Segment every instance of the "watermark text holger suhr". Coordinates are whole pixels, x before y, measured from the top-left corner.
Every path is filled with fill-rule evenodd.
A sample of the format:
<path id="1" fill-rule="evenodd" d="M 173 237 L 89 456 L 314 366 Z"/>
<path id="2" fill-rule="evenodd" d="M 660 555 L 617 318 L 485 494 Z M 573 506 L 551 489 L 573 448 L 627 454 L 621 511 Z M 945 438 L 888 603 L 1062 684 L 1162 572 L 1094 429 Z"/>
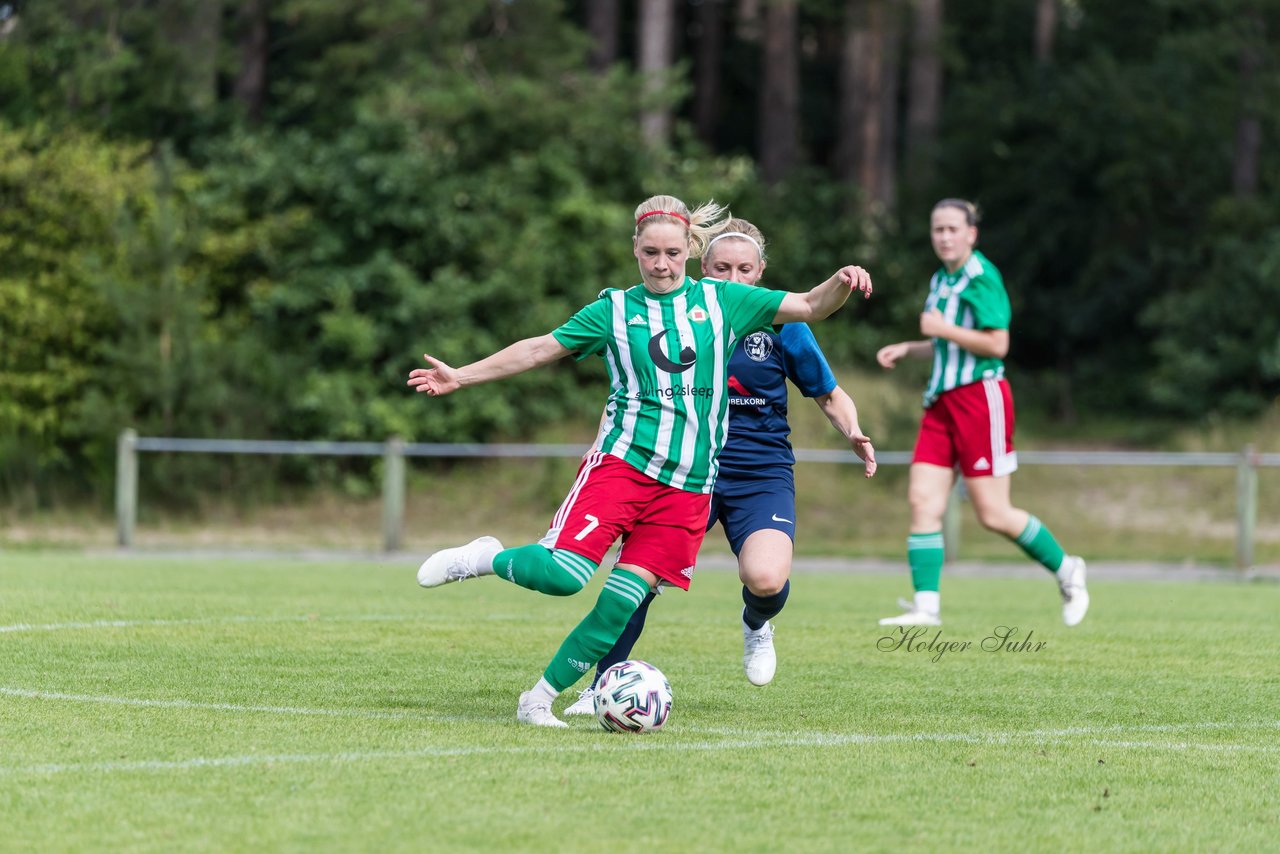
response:
<path id="1" fill-rule="evenodd" d="M 991 653 L 1007 652 L 1012 653 L 1038 652 L 1047 647 L 1048 641 L 1033 641 L 1034 630 L 1029 630 L 1023 638 L 1018 627 L 999 626 L 980 641 L 956 640 L 945 639 L 941 628 L 899 626 L 892 634 L 880 638 L 876 644 L 878 651 L 893 652 L 925 653 L 933 662 L 939 662 L 947 653 L 963 653 L 975 650 Z"/>

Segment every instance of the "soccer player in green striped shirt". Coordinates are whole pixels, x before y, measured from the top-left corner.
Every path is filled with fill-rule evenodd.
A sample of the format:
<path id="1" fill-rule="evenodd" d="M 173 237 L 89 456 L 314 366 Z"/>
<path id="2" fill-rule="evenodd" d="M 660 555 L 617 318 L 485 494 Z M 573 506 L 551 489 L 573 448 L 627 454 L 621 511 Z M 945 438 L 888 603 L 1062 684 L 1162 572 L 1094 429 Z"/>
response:
<path id="1" fill-rule="evenodd" d="M 1003 362 L 1009 346 L 1010 303 L 999 270 L 976 248 L 978 215 L 974 204 L 960 199 L 943 199 L 931 212 L 931 242 L 943 266 L 933 276 L 919 327 L 926 340 L 898 342 L 880 349 L 876 360 L 889 370 L 905 355 L 932 359 L 932 370 L 924 396 L 925 409 L 910 468 L 908 496 L 912 515 L 906 551 L 915 592 L 912 602 L 903 602 L 905 613 L 880 620 L 881 625 L 940 626 L 940 580 L 944 557 L 942 522 L 954 477 L 954 468 L 959 468 L 981 525 L 1012 540 L 1056 577 L 1063 604 L 1063 621 L 1071 627 L 1083 620 L 1089 605 L 1084 559 L 1066 554 L 1048 528 L 1035 516 L 1011 505 L 1010 476 L 1018 464 L 1013 444 L 1014 406 Z"/>
<path id="2" fill-rule="evenodd" d="M 435 397 L 546 365 L 567 355 L 603 358 L 611 384 L 599 440 L 583 462 L 572 488 L 540 543 L 507 549 L 492 536 L 432 554 L 418 570 L 419 585 L 430 587 L 494 573 L 520 586 L 552 595 L 570 595 L 583 589 L 616 539 L 625 537 L 617 559 L 591 612 L 567 637 L 535 686 L 520 696 L 516 720 L 534 725 L 564 727 L 550 709 L 557 695 L 577 682 L 614 645 L 632 614 L 660 580 L 687 590 L 705 529 L 719 453 L 726 439 L 728 402 L 727 363 L 738 340 L 773 324 L 824 319 L 844 304 L 851 291 L 871 292 L 871 280 L 863 268 L 848 265 L 807 293 L 786 293 L 734 282 L 687 277 L 685 267 L 725 225 L 726 211 L 710 203 L 693 211 L 673 196 L 654 196 L 636 208 L 633 248 L 643 282 L 627 289 L 607 289 L 552 333 L 518 342 L 489 357 L 458 369 L 425 355 L 430 367 L 411 371 L 408 385 Z"/>

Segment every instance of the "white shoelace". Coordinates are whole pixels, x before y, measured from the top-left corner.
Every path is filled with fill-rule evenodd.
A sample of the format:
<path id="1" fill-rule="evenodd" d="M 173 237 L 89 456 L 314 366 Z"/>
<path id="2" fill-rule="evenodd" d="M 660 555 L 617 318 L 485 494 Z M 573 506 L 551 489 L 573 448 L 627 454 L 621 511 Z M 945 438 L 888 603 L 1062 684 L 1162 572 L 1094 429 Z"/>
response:
<path id="1" fill-rule="evenodd" d="M 771 643 L 773 633 L 771 624 L 767 622 L 760 630 L 750 630 L 746 643 L 749 654 L 753 655 Z"/>
<path id="2" fill-rule="evenodd" d="M 469 563 L 466 556 L 460 556 L 451 562 L 447 570 L 448 578 L 459 581 L 474 577 L 479 577 L 479 573 L 474 565 Z"/>

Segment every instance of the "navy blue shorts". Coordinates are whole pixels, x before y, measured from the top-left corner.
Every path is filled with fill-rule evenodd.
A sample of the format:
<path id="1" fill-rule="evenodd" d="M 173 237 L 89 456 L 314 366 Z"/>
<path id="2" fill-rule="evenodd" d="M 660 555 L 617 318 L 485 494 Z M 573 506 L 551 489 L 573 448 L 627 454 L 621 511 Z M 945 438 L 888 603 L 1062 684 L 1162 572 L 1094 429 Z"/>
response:
<path id="1" fill-rule="evenodd" d="M 723 528 L 732 550 L 737 555 L 748 537 L 756 531 L 770 529 L 782 531 L 795 541 L 796 511 L 794 481 L 788 466 L 785 476 L 739 478 L 727 477 L 722 474 L 716 481 L 708 519 L 708 532 L 718 521 Z"/>

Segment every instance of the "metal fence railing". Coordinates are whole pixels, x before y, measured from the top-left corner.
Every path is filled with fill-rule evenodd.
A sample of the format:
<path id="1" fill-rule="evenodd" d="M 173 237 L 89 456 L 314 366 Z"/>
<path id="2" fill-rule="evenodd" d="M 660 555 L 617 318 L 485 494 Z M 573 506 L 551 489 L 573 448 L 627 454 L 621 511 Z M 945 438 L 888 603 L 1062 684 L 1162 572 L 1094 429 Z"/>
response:
<path id="1" fill-rule="evenodd" d="M 143 452 L 228 454 L 348 456 L 383 457 L 382 510 L 382 546 L 387 551 L 398 551 L 402 541 L 405 499 L 405 457 L 467 458 L 521 458 L 580 457 L 584 451 L 583 445 L 450 443 L 407 443 L 394 437 L 385 442 L 292 441 L 139 437 L 133 429 L 125 429 L 118 438 L 116 494 L 117 543 L 122 547 L 133 546 L 138 504 L 138 455 Z M 1235 468 L 1237 475 L 1235 563 L 1239 568 L 1253 567 L 1259 468 L 1280 468 L 1280 453 L 1257 453 L 1251 445 L 1239 452 L 1017 451 L 1020 465 L 1190 467 Z M 795 449 L 797 461 L 861 465 L 861 460 L 851 451 Z M 959 545 L 958 501 L 952 500 L 944 524 L 949 558 Z M 908 465 L 910 452 L 880 451 L 875 455 L 881 465 Z M 958 478 L 957 494 L 963 485 Z"/>

